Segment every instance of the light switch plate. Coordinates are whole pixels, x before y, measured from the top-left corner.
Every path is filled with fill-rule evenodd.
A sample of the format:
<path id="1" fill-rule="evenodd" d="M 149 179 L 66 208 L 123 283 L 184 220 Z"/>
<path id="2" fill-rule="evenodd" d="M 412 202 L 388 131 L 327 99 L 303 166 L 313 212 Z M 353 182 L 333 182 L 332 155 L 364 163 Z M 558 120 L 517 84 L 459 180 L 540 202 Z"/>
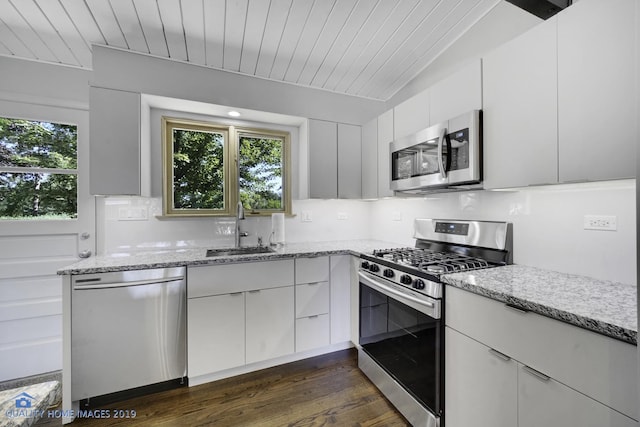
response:
<path id="1" fill-rule="evenodd" d="M 310 211 L 302 211 L 301 214 L 301 221 L 304 222 L 312 222 L 312 212 Z"/>
<path id="2" fill-rule="evenodd" d="M 118 213 L 118 221 L 144 221 L 148 220 L 148 212 L 147 207 L 141 206 L 143 207 L 123 207 L 119 208 Z"/>

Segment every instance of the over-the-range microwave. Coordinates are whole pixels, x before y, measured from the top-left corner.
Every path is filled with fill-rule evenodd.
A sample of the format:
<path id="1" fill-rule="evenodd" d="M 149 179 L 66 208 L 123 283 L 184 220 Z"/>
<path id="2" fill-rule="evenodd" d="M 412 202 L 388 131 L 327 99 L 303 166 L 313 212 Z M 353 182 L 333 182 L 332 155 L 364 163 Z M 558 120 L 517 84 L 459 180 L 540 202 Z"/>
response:
<path id="1" fill-rule="evenodd" d="M 425 192 L 454 186 L 478 184 L 482 178 L 482 111 L 475 110 L 444 122 L 429 127 L 390 143 L 391 177 L 390 188 L 395 191 L 410 192 Z"/>

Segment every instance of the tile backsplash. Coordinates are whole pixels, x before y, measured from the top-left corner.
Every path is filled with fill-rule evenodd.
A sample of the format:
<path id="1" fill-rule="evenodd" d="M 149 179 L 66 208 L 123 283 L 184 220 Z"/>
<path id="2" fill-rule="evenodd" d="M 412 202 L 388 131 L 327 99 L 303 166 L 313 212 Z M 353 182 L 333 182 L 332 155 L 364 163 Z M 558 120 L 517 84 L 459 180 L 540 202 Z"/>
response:
<path id="1" fill-rule="evenodd" d="M 627 283 L 636 283 L 635 194 L 635 179 L 609 182 L 538 187 L 514 191 L 482 191 L 434 194 L 426 197 L 408 198 L 392 198 L 373 201 L 349 200 L 293 200 L 294 217 L 285 218 L 285 242 L 346 240 L 369 238 L 413 246 L 413 220 L 417 217 L 508 221 L 514 224 L 514 263 L 522 264 Z M 107 197 L 97 200 L 97 250 L 99 254 L 122 254 L 153 250 L 233 246 L 235 218 L 217 218 L 159 219 L 162 209 L 161 198 Z M 250 234 L 241 240 L 243 245 L 256 245 L 260 236 L 267 245 L 271 231 L 271 217 L 246 218 L 240 222 L 240 228 Z M 617 231 L 585 230 L 583 226 L 584 215 L 611 215 L 617 218 Z"/>

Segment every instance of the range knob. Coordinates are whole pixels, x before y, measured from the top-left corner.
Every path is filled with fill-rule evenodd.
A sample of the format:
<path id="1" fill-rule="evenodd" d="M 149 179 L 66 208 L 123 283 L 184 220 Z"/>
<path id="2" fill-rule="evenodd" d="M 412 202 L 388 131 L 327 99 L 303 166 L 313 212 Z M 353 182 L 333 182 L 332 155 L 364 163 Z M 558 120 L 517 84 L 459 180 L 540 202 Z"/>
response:
<path id="1" fill-rule="evenodd" d="M 363 261 L 361 264 L 361 268 L 365 269 L 369 269 L 370 264 L 369 263 L 368 261 Z"/>
<path id="2" fill-rule="evenodd" d="M 411 276 L 405 274 L 400 277 L 400 282 L 403 284 L 409 285 L 412 284 L 413 280 L 412 280 Z"/>
<path id="3" fill-rule="evenodd" d="M 379 272 L 380 269 L 378 265 L 376 264 L 370 264 L 369 269 L 372 272 Z"/>
<path id="4" fill-rule="evenodd" d="M 413 284 L 413 288 L 421 290 L 425 289 L 425 284 L 423 280 L 421 279 L 416 279 Z"/>
<path id="5" fill-rule="evenodd" d="M 384 277 L 390 278 L 394 277 L 395 274 L 393 270 L 391 269 L 385 269 L 383 273 Z"/>

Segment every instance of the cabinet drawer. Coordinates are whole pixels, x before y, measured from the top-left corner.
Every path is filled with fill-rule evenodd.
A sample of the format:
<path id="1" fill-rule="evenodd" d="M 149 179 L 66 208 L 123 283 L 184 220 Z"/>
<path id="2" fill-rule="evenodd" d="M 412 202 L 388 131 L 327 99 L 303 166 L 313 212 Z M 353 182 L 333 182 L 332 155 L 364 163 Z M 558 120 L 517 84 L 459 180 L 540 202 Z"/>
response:
<path id="1" fill-rule="evenodd" d="M 330 300 L 329 295 L 329 282 L 318 282 L 320 283 L 315 283 L 296 285 L 296 318 L 306 317 L 316 315 L 329 313 Z"/>
<path id="2" fill-rule="evenodd" d="M 446 291 L 446 325 L 451 327 L 573 388 L 635 419 L 638 415 L 637 404 L 638 400 L 637 377 L 637 348 L 630 344 L 556 320 L 529 312 L 519 312 L 508 307 L 503 303 L 449 286 Z"/>
<path id="3" fill-rule="evenodd" d="M 296 320 L 296 352 L 299 352 L 330 345 L 330 323 L 328 314 L 322 314 L 324 315 L 313 316 L 297 319 Z"/>
<path id="4" fill-rule="evenodd" d="M 239 292 L 251 290 L 264 289 L 293 285 L 294 273 L 294 259 L 251 263 L 230 264 L 188 267 L 187 290 L 188 298 Z"/>
<path id="5" fill-rule="evenodd" d="M 295 262 L 296 271 L 295 272 L 295 284 L 329 281 L 329 257 L 325 256 L 324 257 L 306 258 L 297 258 Z"/>

